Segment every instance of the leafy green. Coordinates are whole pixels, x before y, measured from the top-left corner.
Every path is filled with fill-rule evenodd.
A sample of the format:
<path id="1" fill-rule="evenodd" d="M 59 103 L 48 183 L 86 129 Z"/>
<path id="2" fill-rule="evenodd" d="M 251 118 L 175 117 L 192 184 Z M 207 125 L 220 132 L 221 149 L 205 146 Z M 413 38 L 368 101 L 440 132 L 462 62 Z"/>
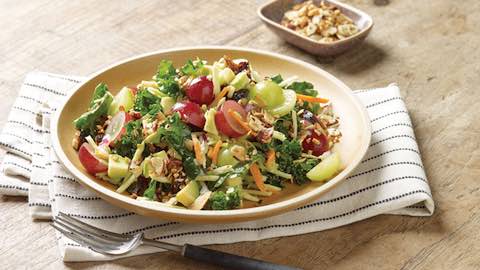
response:
<path id="1" fill-rule="evenodd" d="M 283 80 L 282 76 L 279 74 L 276 75 L 272 77 L 271 78 L 272 81 L 278 84 L 282 82 Z"/>
<path id="2" fill-rule="evenodd" d="M 156 81 L 159 86 L 159 90 L 164 93 L 170 96 L 175 98 L 180 95 L 180 87 L 178 83 L 175 79 L 176 75 L 176 71 L 171 61 L 162 60 L 158 67 L 157 73 L 155 77 Z"/>
<path id="3" fill-rule="evenodd" d="M 92 136 L 96 136 L 96 128 L 95 128 L 102 116 L 106 115 L 109 107 L 113 100 L 113 97 L 108 90 L 105 84 L 99 84 L 96 88 L 92 97 L 88 111 L 84 113 L 78 118 L 74 120 L 74 124 L 76 128 L 82 132 L 83 134 L 87 134 Z"/>
<path id="4" fill-rule="evenodd" d="M 293 126 L 292 123 L 292 118 L 291 114 L 287 114 L 283 116 L 279 118 L 278 118 L 274 124 L 274 130 L 282 133 L 286 136 L 288 137 L 286 138 L 290 137 L 290 132 Z M 299 124 L 298 116 L 297 119 L 297 126 L 301 126 Z"/>
<path id="5" fill-rule="evenodd" d="M 106 84 L 105 83 L 101 83 L 97 85 L 92 96 L 91 103 L 90 101 L 89 109 L 93 107 L 95 105 L 95 101 L 98 99 L 102 98 L 108 91 L 108 88 Z"/>
<path id="6" fill-rule="evenodd" d="M 277 175 L 267 172 L 265 173 L 266 179 L 265 183 L 268 184 L 279 187 L 283 188 L 284 186 L 284 178 L 281 177 Z"/>
<path id="7" fill-rule="evenodd" d="M 180 68 L 180 70 L 182 73 L 182 74 L 191 76 L 194 75 L 198 75 L 199 71 L 200 73 L 204 65 L 202 61 L 198 60 L 194 63 L 189 59 L 185 65 Z"/>
<path id="8" fill-rule="evenodd" d="M 278 154 L 276 161 L 278 165 L 278 170 L 292 175 L 294 182 L 300 185 L 310 181 L 305 174 L 318 164 L 319 161 L 316 159 L 307 159 L 301 162 L 292 162 L 301 157 L 302 150 L 302 146 L 298 140 L 292 140 L 290 141 L 286 140 L 281 143 L 275 146 L 275 150 Z"/>
<path id="9" fill-rule="evenodd" d="M 239 207 L 241 203 L 241 199 L 240 190 L 238 187 L 231 187 L 233 188 L 229 188 L 226 192 L 222 191 L 214 191 L 209 199 L 211 210 L 227 210 L 237 208 Z"/>
<path id="10" fill-rule="evenodd" d="M 158 97 L 154 95 L 149 91 L 146 89 L 141 88 L 137 93 L 135 100 L 134 106 L 134 110 L 140 112 L 142 116 L 148 114 L 154 115 L 160 111 L 161 107 L 160 103 L 161 99 Z"/>
<path id="11" fill-rule="evenodd" d="M 293 177 L 295 183 L 300 185 L 306 183 L 310 181 L 306 176 L 307 173 L 320 162 L 316 159 L 307 159 L 303 162 L 294 163 L 289 173 L 291 173 Z"/>
<path id="12" fill-rule="evenodd" d="M 287 88 L 287 89 L 291 89 L 295 91 L 296 93 L 311 96 L 315 96 L 315 98 L 318 94 L 318 92 L 317 91 L 313 89 L 313 84 L 312 84 L 308 82 L 305 81 L 301 82 L 294 82 L 290 84 Z"/>
<path id="13" fill-rule="evenodd" d="M 157 80 L 162 79 L 169 79 L 176 76 L 176 71 L 171 61 L 166 60 L 162 60 L 159 65 L 157 71 L 156 78 Z"/>
<path id="14" fill-rule="evenodd" d="M 295 106 L 295 111 L 299 111 L 303 109 L 303 110 L 307 110 L 311 112 L 315 115 L 317 115 L 319 112 L 321 108 L 319 104 L 317 103 L 312 103 L 305 101 L 303 102 L 297 102 Z"/>
<path id="15" fill-rule="evenodd" d="M 166 120 L 157 130 L 155 135 L 150 143 L 157 143 L 161 141 L 165 142 L 177 152 L 182 158 L 182 163 L 186 174 L 189 178 L 193 179 L 200 174 L 200 168 L 196 165 L 194 156 L 192 152 L 185 148 L 184 141 L 190 137 L 191 135 L 189 128 L 182 122 L 178 113 L 175 113 Z"/>
<path id="16" fill-rule="evenodd" d="M 156 195 L 157 183 L 158 182 L 154 180 L 150 180 L 150 182 L 148 188 L 144 191 L 143 196 L 151 200 L 155 200 L 154 199 Z"/>
<path id="17" fill-rule="evenodd" d="M 248 164 L 244 162 L 238 162 L 233 168 L 233 170 L 224 174 L 220 175 L 219 179 L 215 182 L 214 181 L 215 185 L 212 187 L 215 189 L 221 187 L 226 179 L 233 177 L 244 177 L 249 168 L 249 164 Z"/>
<path id="18" fill-rule="evenodd" d="M 113 151 L 117 154 L 126 157 L 132 158 L 134 155 L 138 145 L 143 141 L 142 126 L 141 119 L 133 121 L 128 122 L 125 127 L 126 131 L 119 141 L 114 144 Z"/>

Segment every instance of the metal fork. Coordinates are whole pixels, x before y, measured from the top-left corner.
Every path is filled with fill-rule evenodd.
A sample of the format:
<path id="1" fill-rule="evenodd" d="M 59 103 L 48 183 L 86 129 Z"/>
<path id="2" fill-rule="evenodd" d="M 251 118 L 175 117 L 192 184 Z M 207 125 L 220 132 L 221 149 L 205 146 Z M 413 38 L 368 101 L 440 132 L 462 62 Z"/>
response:
<path id="1" fill-rule="evenodd" d="M 182 246 L 145 238 L 141 232 L 132 235 L 120 234 L 108 231 L 92 226 L 72 217 L 60 212 L 58 216 L 56 216 L 51 225 L 57 230 L 74 241 L 95 251 L 103 254 L 116 256 L 128 253 L 141 245 L 151 246 L 179 253 L 185 257 L 224 267 L 228 269 L 243 269 L 270 270 L 274 269 L 285 270 L 299 269 L 287 266 L 274 264 L 269 262 L 259 260 L 231 254 L 194 245 L 186 244 Z"/>

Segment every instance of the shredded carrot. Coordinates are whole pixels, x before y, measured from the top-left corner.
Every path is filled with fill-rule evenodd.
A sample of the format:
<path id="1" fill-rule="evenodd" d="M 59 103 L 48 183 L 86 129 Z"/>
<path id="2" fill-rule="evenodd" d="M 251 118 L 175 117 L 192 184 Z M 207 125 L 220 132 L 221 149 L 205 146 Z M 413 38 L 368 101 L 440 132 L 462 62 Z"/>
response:
<path id="1" fill-rule="evenodd" d="M 257 164 L 255 163 L 253 163 L 250 167 L 250 171 L 253 177 L 256 184 L 260 191 L 266 191 L 266 189 L 263 181 L 263 177 L 261 173 Z"/>
<path id="2" fill-rule="evenodd" d="M 216 106 L 221 99 L 228 93 L 229 89 L 228 87 L 224 87 L 218 95 L 211 104 L 213 105 L 211 106 Z"/>
<path id="3" fill-rule="evenodd" d="M 212 161 L 213 164 L 217 164 L 218 155 L 222 144 L 222 142 L 220 139 L 215 145 L 213 149 L 211 157 Z"/>
<path id="4" fill-rule="evenodd" d="M 234 120 L 247 132 L 249 132 L 251 129 L 248 124 L 249 123 L 244 122 L 240 115 L 234 111 L 230 109 L 229 111 L 228 109 L 228 114 L 233 117 Z"/>
<path id="5" fill-rule="evenodd" d="M 325 103 L 329 102 L 329 100 L 325 98 L 309 96 L 300 94 L 297 94 L 297 99 L 313 103 Z"/>
<path id="6" fill-rule="evenodd" d="M 269 149 L 269 150 L 267 154 L 266 166 L 268 167 L 272 166 L 275 162 L 275 151 L 273 149 Z"/>
<path id="7" fill-rule="evenodd" d="M 194 138 L 193 141 L 195 156 L 196 160 L 200 163 L 204 162 L 203 161 L 201 153 L 200 144 L 196 138 Z"/>
<path id="8" fill-rule="evenodd" d="M 207 156 L 211 158 L 212 160 L 212 155 L 214 148 L 213 147 L 209 147 L 209 149 L 207 153 Z"/>

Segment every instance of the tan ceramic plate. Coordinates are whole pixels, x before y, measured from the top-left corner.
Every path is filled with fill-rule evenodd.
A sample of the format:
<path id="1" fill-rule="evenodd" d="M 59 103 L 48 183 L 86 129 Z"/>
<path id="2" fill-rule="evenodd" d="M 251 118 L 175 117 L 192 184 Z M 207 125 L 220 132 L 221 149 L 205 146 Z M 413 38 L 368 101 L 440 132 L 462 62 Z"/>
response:
<path id="1" fill-rule="evenodd" d="M 262 20 L 274 33 L 288 42 L 310 53 L 321 56 L 334 56 L 342 53 L 354 47 L 366 38 L 373 26 L 373 19 L 366 13 L 351 6 L 341 2 L 333 0 L 323 0 L 327 3 L 337 6 L 342 12 L 353 20 L 359 29 L 358 33 L 345 39 L 330 43 L 320 42 L 304 36 L 280 24 L 284 14 L 287 11 L 295 4 L 303 2 L 305 0 L 273 0 L 259 7 L 257 12 Z M 320 3 L 322 0 L 314 0 L 313 3 Z"/>
<path id="2" fill-rule="evenodd" d="M 223 47 L 198 47 L 196 48 L 184 48 L 161 51 L 143 55 L 120 62 L 101 71 L 92 76 L 67 98 L 65 103 L 57 112 L 52 123 L 52 137 L 54 150 L 65 167 L 86 187 L 94 191 L 102 198 L 112 204 L 143 215 L 186 222 L 205 223 L 219 223 L 245 221 L 275 215 L 299 207 L 315 200 L 345 179 L 359 163 L 367 150 L 370 139 L 370 124 L 366 111 L 346 85 L 325 71 L 307 63 L 289 57 L 267 52 L 241 48 Z M 225 55 L 235 58 L 246 58 L 261 74 L 270 75 L 281 73 L 285 78 L 296 74 L 302 79 L 312 82 L 322 95 L 332 100 L 335 111 L 341 119 L 341 131 L 343 135 L 342 141 L 337 146 L 335 150 L 340 153 L 344 168 L 335 178 L 324 184 L 310 184 L 303 187 L 289 189 L 284 196 L 276 196 L 267 201 L 265 205 L 249 208 L 221 211 L 190 210 L 167 207 L 158 203 L 135 200 L 123 194 L 116 193 L 111 185 L 88 175 L 80 163 L 76 152 L 70 145 L 75 132 L 72 121 L 87 109 L 91 94 L 95 86 L 101 82 L 107 83 L 112 92 L 116 93 L 123 85 L 135 85 L 143 79 L 149 79 L 156 71 L 157 66 L 161 59 L 171 59 L 176 67 L 180 66 L 188 59 L 199 57 L 211 62 Z"/>

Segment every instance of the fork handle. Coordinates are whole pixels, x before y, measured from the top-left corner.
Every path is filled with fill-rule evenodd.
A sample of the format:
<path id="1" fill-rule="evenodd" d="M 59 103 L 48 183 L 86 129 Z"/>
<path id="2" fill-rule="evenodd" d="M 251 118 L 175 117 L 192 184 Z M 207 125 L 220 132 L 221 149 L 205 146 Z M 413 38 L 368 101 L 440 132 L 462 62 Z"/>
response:
<path id="1" fill-rule="evenodd" d="M 236 269 L 243 270 L 247 269 L 258 270 L 289 270 L 300 269 L 298 268 L 293 268 L 288 266 L 275 264 L 268 262 L 227 253 L 215 250 L 188 244 L 184 244 L 182 251 L 182 256 L 196 260 L 201 261 L 223 267 L 227 269 Z"/>

